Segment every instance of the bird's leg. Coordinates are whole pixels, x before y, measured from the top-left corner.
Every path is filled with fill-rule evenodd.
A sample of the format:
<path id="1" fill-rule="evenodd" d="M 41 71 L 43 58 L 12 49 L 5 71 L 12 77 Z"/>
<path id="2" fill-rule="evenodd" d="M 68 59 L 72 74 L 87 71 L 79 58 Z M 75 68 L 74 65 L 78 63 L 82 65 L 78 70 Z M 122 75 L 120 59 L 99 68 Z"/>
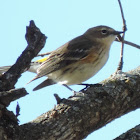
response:
<path id="1" fill-rule="evenodd" d="M 98 84 L 88 84 L 82 83 L 77 85 L 82 85 L 86 86 L 84 89 L 88 88 L 86 87 L 90 87 L 97 86 L 98 87 L 102 85 L 103 84 L 96 83 Z"/>
<path id="2" fill-rule="evenodd" d="M 62 85 L 64 86 L 74 93 L 75 96 L 77 92 L 75 91 L 71 88 L 65 84 Z"/>
<path id="3" fill-rule="evenodd" d="M 77 85 L 83 85 L 87 87 L 89 86 L 93 86 L 93 84 L 89 84 L 81 83 Z"/>

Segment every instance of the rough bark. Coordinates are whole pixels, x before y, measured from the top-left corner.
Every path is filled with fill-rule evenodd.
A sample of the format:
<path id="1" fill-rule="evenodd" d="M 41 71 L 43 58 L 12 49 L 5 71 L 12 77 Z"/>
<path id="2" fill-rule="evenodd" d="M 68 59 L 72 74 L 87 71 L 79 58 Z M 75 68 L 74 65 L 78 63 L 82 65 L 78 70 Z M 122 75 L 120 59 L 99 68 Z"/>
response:
<path id="1" fill-rule="evenodd" d="M 28 45 L 16 62 L 7 72 L 2 75 L 0 75 L 0 140 L 13 139 L 14 134 L 18 132 L 17 131 L 16 127 L 18 127 L 18 120 L 16 116 L 15 116 L 13 112 L 7 110 L 6 107 L 13 101 L 28 94 L 24 88 L 18 89 L 14 89 L 14 85 L 15 85 L 18 79 L 25 70 L 27 70 L 30 64 L 32 59 L 37 55 L 44 46 L 46 41 L 46 36 L 40 32 L 39 28 L 36 27 L 34 21 L 30 21 L 30 25 L 27 28 L 26 39 L 28 43 Z M 17 105 L 17 115 L 19 115 L 19 108 Z"/>
<path id="2" fill-rule="evenodd" d="M 140 67 L 135 70 L 127 73 L 115 74 L 108 79 L 104 81 L 101 85 L 95 85 L 91 86 L 74 96 L 70 97 L 67 99 L 62 99 L 60 103 L 56 107 L 50 111 L 42 115 L 36 119 L 29 123 L 19 126 L 18 131 L 14 138 L 16 140 L 45 140 L 43 139 L 52 140 L 79 140 L 85 138 L 89 134 L 94 131 L 102 127 L 113 120 L 127 113 L 140 107 Z"/>

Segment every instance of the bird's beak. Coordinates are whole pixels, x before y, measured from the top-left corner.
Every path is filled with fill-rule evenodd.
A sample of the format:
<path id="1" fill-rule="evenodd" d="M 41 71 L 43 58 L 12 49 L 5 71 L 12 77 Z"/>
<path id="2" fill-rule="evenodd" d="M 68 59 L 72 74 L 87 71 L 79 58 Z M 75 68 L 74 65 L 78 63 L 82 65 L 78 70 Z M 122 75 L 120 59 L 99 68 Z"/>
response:
<path id="1" fill-rule="evenodd" d="M 124 33 L 124 31 L 115 31 L 111 33 L 115 35 L 121 35 L 119 34 Z"/>

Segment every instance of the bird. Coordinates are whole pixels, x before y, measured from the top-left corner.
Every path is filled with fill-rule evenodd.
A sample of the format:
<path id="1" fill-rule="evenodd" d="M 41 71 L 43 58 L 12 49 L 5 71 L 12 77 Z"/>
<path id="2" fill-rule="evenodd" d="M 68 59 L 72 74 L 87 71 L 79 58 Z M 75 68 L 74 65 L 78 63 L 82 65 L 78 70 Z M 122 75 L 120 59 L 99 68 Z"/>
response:
<path id="1" fill-rule="evenodd" d="M 116 38 L 116 37 L 120 35 L 124 31 L 117 31 L 110 27 L 101 25 L 89 29 L 83 34 L 71 40 L 55 50 L 51 52 L 45 61 L 39 66 L 37 70 L 37 74 L 29 83 L 44 76 L 47 76 L 47 79 L 33 89 L 34 91 L 57 83 L 63 85 L 69 89 L 73 91 L 69 86 L 72 85 L 81 84 L 85 81 L 92 77 L 104 66 L 107 61 L 109 56 L 109 52 L 111 45 Z"/>
<path id="2" fill-rule="evenodd" d="M 46 57 L 37 61 L 31 63 L 29 68 L 28 71 L 33 72 L 37 74 L 33 79 L 28 82 L 28 84 L 33 81 L 45 76 L 48 77 L 44 81 L 34 88 L 33 91 L 35 91 L 50 85 L 57 84 L 57 83 L 63 85 L 69 89 L 70 90 L 76 92 L 69 87 L 69 86 L 78 84 L 82 84 L 85 81 L 92 77 L 104 66 L 108 59 L 111 45 L 116 38 L 116 37 L 121 35 L 120 34 L 124 32 L 122 31 L 117 31 L 110 27 L 102 25 L 94 27 L 88 29 L 85 33 L 69 41 L 55 50 L 49 53 L 50 54 Z M 0 69 L 0 73 L 2 71 L 1 67 Z M 10 67 L 5 67 L 5 69 L 7 68 L 8 69 Z"/>

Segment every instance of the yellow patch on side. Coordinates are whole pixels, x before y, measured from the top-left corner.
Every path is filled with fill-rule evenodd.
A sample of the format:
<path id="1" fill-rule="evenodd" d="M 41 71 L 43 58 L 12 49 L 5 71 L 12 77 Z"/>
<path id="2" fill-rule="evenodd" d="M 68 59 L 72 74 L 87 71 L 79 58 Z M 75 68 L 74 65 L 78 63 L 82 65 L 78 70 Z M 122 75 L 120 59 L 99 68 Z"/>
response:
<path id="1" fill-rule="evenodd" d="M 45 61 L 49 58 L 48 57 L 44 57 L 44 58 L 38 60 L 35 62 L 39 62 L 40 63 Z"/>

